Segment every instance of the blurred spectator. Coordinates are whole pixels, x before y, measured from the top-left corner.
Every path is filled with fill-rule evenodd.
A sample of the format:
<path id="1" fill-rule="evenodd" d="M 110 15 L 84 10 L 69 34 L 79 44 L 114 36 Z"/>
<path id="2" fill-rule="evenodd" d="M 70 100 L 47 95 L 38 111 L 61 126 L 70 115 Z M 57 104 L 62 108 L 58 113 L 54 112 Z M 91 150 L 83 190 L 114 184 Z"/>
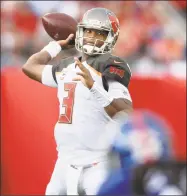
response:
<path id="1" fill-rule="evenodd" d="M 28 1 L 28 3 L 32 9 L 35 14 L 40 17 L 41 16 L 47 13 L 52 12 L 56 12 L 58 8 L 59 4 L 60 6 L 60 1 Z"/>
<path id="2" fill-rule="evenodd" d="M 182 0 L 173 0 L 175 1 L 170 1 L 171 4 L 185 17 L 186 17 L 186 1 Z"/>
<path id="3" fill-rule="evenodd" d="M 37 26 L 37 22 L 38 18 L 36 16 L 32 11 L 27 2 L 23 1 L 17 2 L 8 1 L 4 1 L 3 3 L 2 1 L 2 14 L 1 21 L 2 27 L 1 32 L 2 46 L 1 44 L 2 50 L 2 54 L 1 59 L 2 65 L 4 65 L 21 66 L 24 62 L 28 55 L 30 55 L 29 50 L 30 52 L 30 44 L 32 41 L 34 32 L 35 32 Z"/>
<path id="4" fill-rule="evenodd" d="M 73 18 L 78 19 L 79 15 L 79 3 L 76 1 L 30 1 L 27 3 L 29 3 L 35 13 L 39 16 L 41 16 L 47 13 L 52 12 L 62 12 L 66 14 L 71 15 Z"/>
<path id="5" fill-rule="evenodd" d="M 178 167 L 179 165 L 181 173 L 185 169 L 185 165 L 182 161 L 182 168 L 180 162 L 176 164 L 173 148 L 172 139 L 173 141 L 172 129 L 164 119 L 151 111 L 143 110 L 137 110 L 130 114 L 128 117 L 120 115 L 116 120 L 116 125 L 110 124 L 107 129 L 116 133 L 111 150 L 119 155 L 121 166 L 117 169 L 113 169 L 107 179 L 102 186 L 98 194 L 99 195 L 121 195 L 125 196 L 134 195 L 142 195 L 157 196 L 163 193 L 165 195 L 170 193 L 179 195 L 183 194 L 181 189 L 178 185 L 179 177 L 181 179 Z M 172 175 L 167 174 L 172 171 Z M 114 129 L 111 129 L 112 125 Z M 152 170 L 158 170 L 156 172 Z"/>

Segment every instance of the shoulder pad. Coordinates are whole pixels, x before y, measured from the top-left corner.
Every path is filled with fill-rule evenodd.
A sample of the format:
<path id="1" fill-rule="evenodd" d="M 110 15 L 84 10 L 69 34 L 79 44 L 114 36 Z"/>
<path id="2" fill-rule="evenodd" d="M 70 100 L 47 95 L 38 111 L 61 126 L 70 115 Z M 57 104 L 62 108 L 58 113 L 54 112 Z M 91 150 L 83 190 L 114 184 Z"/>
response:
<path id="1" fill-rule="evenodd" d="M 123 59 L 119 57 L 115 56 L 112 56 L 111 54 L 111 56 L 106 63 L 106 65 L 105 69 L 109 66 L 111 65 L 112 66 L 120 68 L 126 71 L 131 77 L 132 73 L 131 75 L 131 70 L 127 62 Z"/>
<path id="2" fill-rule="evenodd" d="M 103 84 L 106 90 L 108 90 L 108 86 L 107 81 L 109 80 L 113 80 L 117 81 L 122 84 L 126 87 L 128 88 L 129 83 L 131 78 L 131 71 L 129 66 L 122 58 L 110 55 L 112 56 L 106 61 L 103 72 L 102 71 L 103 80 Z"/>
<path id="3" fill-rule="evenodd" d="M 131 71 L 129 65 L 121 58 L 107 53 L 107 54 L 95 56 L 96 57 L 90 57 L 87 61 L 87 63 L 93 67 L 95 69 L 102 74 L 103 85 L 106 91 L 107 90 L 108 92 L 108 85 L 107 81 L 110 80 L 114 80 L 119 82 L 128 88 L 131 76 Z"/>

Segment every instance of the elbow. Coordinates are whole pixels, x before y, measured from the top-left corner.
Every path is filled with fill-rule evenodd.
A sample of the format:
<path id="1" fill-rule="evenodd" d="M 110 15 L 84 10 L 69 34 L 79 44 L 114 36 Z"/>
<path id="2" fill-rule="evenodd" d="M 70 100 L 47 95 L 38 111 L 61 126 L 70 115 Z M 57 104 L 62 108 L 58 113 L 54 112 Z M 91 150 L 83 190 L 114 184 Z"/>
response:
<path id="1" fill-rule="evenodd" d="M 33 57 L 34 55 L 30 57 L 22 67 L 22 72 L 27 75 L 32 71 L 32 68 L 35 63 L 33 60 Z"/>
<path id="2" fill-rule="evenodd" d="M 27 75 L 29 71 L 27 63 L 26 65 L 25 63 L 22 67 L 22 72 Z"/>
<path id="3" fill-rule="evenodd" d="M 22 71 L 24 74 L 30 78 L 33 74 L 33 70 L 32 66 L 31 66 L 27 63 L 25 63 L 22 67 Z"/>
<path id="4" fill-rule="evenodd" d="M 26 75 L 30 72 L 32 68 L 35 63 L 35 59 L 34 61 L 36 54 L 35 54 L 31 56 L 22 67 L 23 74 L 24 72 Z"/>

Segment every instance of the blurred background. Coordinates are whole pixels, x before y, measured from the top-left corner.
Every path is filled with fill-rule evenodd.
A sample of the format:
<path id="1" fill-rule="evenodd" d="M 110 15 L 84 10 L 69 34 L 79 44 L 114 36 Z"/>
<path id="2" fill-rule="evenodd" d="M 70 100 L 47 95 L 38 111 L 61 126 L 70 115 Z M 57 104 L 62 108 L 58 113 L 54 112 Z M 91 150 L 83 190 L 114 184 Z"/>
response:
<path id="1" fill-rule="evenodd" d="M 114 53 L 126 60 L 131 68 L 133 77 L 129 87 L 135 109 L 144 108 L 156 113 L 165 120 L 172 127 L 174 140 L 173 145 L 177 160 L 186 160 L 186 1 L 179 1 L 174 1 L 1 1 L 1 114 L 1 141 L 2 145 L 1 154 L 1 170 L 2 194 L 44 194 L 45 187 L 49 180 L 56 160 L 56 147 L 53 135 L 54 126 L 58 117 L 58 101 L 56 97 L 56 89 L 49 88 L 27 78 L 21 71 L 21 67 L 31 55 L 41 50 L 51 39 L 47 34 L 42 26 L 41 17 L 45 14 L 51 12 L 62 12 L 72 16 L 78 21 L 88 9 L 96 7 L 104 7 L 109 9 L 115 13 L 119 19 L 120 23 L 120 35 Z"/>
<path id="2" fill-rule="evenodd" d="M 30 55 L 38 51 L 50 41 L 50 37 L 48 36 L 43 28 L 40 17 L 49 12 L 62 12 L 71 15 L 78 21 L 79 21 L 85 11 L 94 7 L 105 7 L 113 11 L 119 19 L 120 23 L 120 36 L 115 50 L 115 54 L 125 58 L 131 67 L 134 74 L 143 75 L 157 75 L 170 74 L 180 78 L 186 78 L 186 5 L 186 1 L 177 1 L 115 1 L 117 2 L 110 1 L 106 3 L 106 1 L 3 1 L 1 7 L 2 7 L 1 16 L 1 39 L 3 40 L 1 44 L 1 63 L 2 67 L 7 66 L 21 66 L 27 59 Z"/>

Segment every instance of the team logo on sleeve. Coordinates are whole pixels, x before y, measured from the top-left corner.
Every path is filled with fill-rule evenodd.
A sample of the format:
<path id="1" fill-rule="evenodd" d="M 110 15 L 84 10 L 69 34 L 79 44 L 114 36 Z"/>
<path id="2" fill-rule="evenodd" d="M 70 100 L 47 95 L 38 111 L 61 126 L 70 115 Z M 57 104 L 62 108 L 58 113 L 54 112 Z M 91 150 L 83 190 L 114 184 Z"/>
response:
<path id="1" fill-rule="evenodd" d="M 121 69 L 119 69 L 113 66 L 111 66 L 109 70 L 109 71 L 111 74 L 115 74 L 121 77 L 122 79 L 124 76 L 125 71 Z"/>

